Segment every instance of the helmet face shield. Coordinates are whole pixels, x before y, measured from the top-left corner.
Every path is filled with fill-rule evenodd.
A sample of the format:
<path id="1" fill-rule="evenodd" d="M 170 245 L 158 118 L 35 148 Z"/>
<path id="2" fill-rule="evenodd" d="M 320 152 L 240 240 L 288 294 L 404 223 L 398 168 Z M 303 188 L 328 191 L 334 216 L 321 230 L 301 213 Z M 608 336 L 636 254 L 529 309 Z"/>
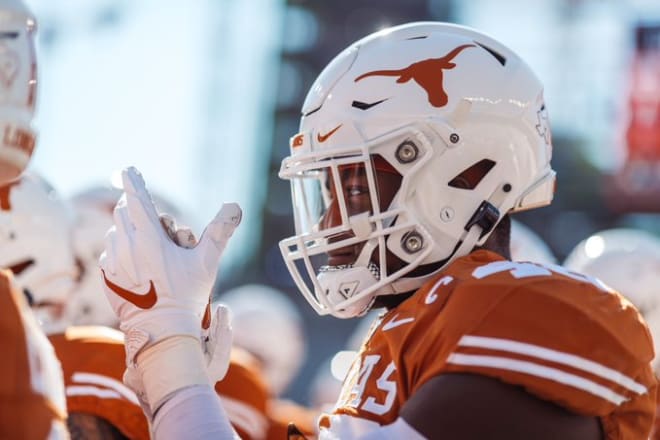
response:
<path id="1" fill-rule="evenodd" d="M 379 155 L 356 152 L 343 154 L 338 157 L 324 157 L 324 153 L 314 154 L 283 166 L 281 173 L 291 181 L 292 196 L 297 236 L 281 241 L 281 248 L 288 266 L 299 287 L 316 310 L 322 314 L 331 313 L 336 316 L 346 317 L 365 312 L 372 299 L 372 295 L 354 295 L 359 289 L 371 286 L 368 292 L 375 292 L 393 272 L 401 268 L 392 266 L 393 256 L 388 254 L 387 241 L 390 234 L 412 226 L 405 223 L 394 226 L 394 221 L 400 212 L 397 208 L 396 198 L 403 178 L 395 168 Z M 334 274 L 352 272 L 351 276 L 335 283 Z"/>

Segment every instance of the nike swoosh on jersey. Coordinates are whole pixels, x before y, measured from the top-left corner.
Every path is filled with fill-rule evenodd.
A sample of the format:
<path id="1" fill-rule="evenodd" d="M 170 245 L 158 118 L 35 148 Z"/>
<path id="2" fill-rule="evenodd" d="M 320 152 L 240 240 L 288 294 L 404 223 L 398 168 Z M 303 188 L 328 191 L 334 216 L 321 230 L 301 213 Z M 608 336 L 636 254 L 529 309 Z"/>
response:
<path id="1" fill-rule="evenodd" d="M 336 132 L 342 125 L 343 124 L 341 124 L 336 127 L 324 135 L 323 136 L 320 132 L 318 133 L 317 134 L 317 138 L 318 142 L 322 143 L 324 142 Z"/>
<path id="2" fill-rule="evenodd" d="M 148 309 L 154 306 L 158 299 L 155 287 L 152 280 L 150 280 L 149 290 L 143 294 L 136 293 L 120 286 L 114 283 L 107 278 L 105 272 L 102 270 L 104 281 L 110 290 L 111 290 L 120 297 L 131 303 L 137 307 L 143 309 Z"/>
<path id="3" fill-rule="evenodd" d="M 398 314 L 397 314 L 390 320 L 383 325 L 382 330 L 383 331 L 387 331 L 404 324 L 406 324 L 414 321 L 414 318 L 412 317 L 396 320 L 398 316 Z"/>

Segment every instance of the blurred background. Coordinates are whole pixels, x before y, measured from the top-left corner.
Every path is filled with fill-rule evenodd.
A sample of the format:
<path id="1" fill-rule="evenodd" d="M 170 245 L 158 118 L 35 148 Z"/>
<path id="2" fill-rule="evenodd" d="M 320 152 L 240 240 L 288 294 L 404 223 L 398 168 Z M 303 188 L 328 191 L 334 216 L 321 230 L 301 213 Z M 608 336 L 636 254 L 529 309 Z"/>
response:
<path id="1" fill-rule="evenodd" d="M 544 239 L 560 262 L 580 240 L 599 230 L 615 227 L 638 227 L 660 236 L 660 3 L 656 0 L 469 0 L 333 0 L 202 0 L 191 2 L 176 0 L 28 0 L 39 21 L 38 48 L 40 59 L 38 113 L 39 144 L 31 168 L 45 176 L 63 195 L 70 196 L 92 185 L 107 183 L 123 166 L 134 165 L 143 172 L 149 187 L 171 201 L 198 233 L 224 201 L 238 201 L 244 208 L 244 221 L 229 246 L 222 263 L 218 293 L 249 282 L 277 287 L 293 300 L 301 315 L 307 337 L 307 356 L 304 367 L 284 394 L 306 404 L 309 398 L 309 382 L 322 362 L 343 346 L 358 322 L 318 317 L 299 295 L 282 261 L 277 242 L 293 233 L 289 186 L 277 178 L 280 162 L 288 151 L 288 138 L 297 132 L 300 106 L 313 79 L 335 54 L 355 40 L 383 27 L 419 20 L 450 21 L 476 27 L 508 45 L 526 59 L 545 84 L 545 94 L 553 130 L 554 165 L 559 177 L 554 205 L 515 216 Z"/>

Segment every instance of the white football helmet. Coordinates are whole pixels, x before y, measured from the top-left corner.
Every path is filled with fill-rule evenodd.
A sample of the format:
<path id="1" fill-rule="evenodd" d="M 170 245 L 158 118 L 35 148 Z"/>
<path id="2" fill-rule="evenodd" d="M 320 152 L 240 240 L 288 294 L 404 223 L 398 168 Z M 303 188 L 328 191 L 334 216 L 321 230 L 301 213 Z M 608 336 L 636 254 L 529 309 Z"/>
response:
<path id="1" fill-rule="evenodd" d="M 555 174 L 550 165 L 551 137 L 541 83 L 523 60 L 504 45 L 473 29 L 445 23 L 421 22 L 385 29 L 356 42 L 337 56 L 323 71 L 313 85 L 303 106 L 300 132 L 291 139 L 291 155 L 283 160 L 279 176 L 291 182 L 296 235 L 279 243 L 285 260 L 300 290 L 317 312 L 344 318 L 362 315 L 371 307 L 376 296 L 408 292 L 415 289 L 457 257 L 467 254 L 477 245 L 483 244 L 498 221 L 507 213 L 549 205 L 554 193 Z M 400 176 L 398 190 L 390 200 L 379 193 L 375 183 L 382 172 Z M 358 249 L 353 264 L 329 265 L 326 254 L 347 248 Z M 341 179 L 343 171 L 360 169 L 368 182 L 368 188 L 353 188 Z M 371 209 L 367 212 L 351 212 L 346 200 L 354 195 L 369 198 Z M 404 266 L 388 271 L 388 262 L 397 259 Z M 337 222 L 324 228 L 330 211 Z"/>
<path id="2" fill-rule="evenodd" d="M 0 188 L 0 267 L 13 270 L 17 285 L 31 297 L 33 309 L 42 326 L 47 333 L 63 330 L 69 323 L 66 318 L 66 304 L 74 287 L 78 272 L 72 249 L 70 237 L 72 216 L 67 204 L 59 197 L 53 188 L 42 179 L 32 174 L 26 173 L 17 180 Z"/>
<path id="3" fill-rule="evenodd" d="M 103 292 L 102 280 L 98 266 L 98 260 L 104 249 L 104 238 L 107 231 L 114 224 L 112 215 L 114 207 L 122 193 L 120 189 L 109 186 L 96 186 L 83 191 L 77 194 L 70 199 L 75 215 L 74 225 L 72 234 L 74 251 L 80 270 L 80 277 L 67 308 L 67 312 L 71 321 L 75 325 L 103 325 L 111 327 L 117 327 L 118 321 L 116 316 Z"/>
<path id="4" fill-rule="evenodd" d="M 654 364 L 658 365 L 660 350 L 660 238 L 641 230 L 623 228 L 601 231 L 582 241 L 573 249 L 564 262 L 566 268 L 598 278 L 622 294 L 634 304 L 645 318 L 652 333 L 655 345 L 656 358 Z"/>
<path id="5" fill-rule="evenodd" d="M 35 46 L 36 20 L 21 0 L 4 0 L 0 6 L 0 132 L 0 184 L 17 178 L 27 165 L 34 149 L 37 135 L 31 126 L 35 108 L 37 80 Z"/>
<path id="6" fill-rule="evenodd" d="M 512 219 L 511 224 L 511 237 L 510 241 L 511 257 L 512 261 L 526 261 L 540 263 L 546 265 L 553 264 L 557 264 L 557 260 L 547 244 L 543 240 L 542 238 L 531 229 L 522 223 Z"/>
<path id="7" fill-rule="evenodd" d="M 108 185 L 95 185 L 76 194 L 70 199 L 75 215 L 75 219 L 72 236 L 75 255 L 80 268 L 80 278 L 67 308 L 68 317 L 74 325 L 103 325 L 111 327 L 116 327 L 118 323 L 116 316 L 103 292 L 102 280 L 98 264 L 98 260 L 105 247 L 104 239 L 106 233 L 113 224 L 113 210 L 122 193 L 121 189 Z M 180 220 L 180 211 L 171 203 L 161 196 L 151 194 L 160 212 L 165 212 Z"/>
<path id="8" fill-rule="evenodd" d="M 232 315 L 233 343 L 254 355 L 262 362 L 264 373 L 273 393 L 279 395 L 284 392 L 301 367 L 306 357 L 306 343 L 302 319 L 294 303 L 282 292 L 271 287 L 255 284 L 247 284 L 230 290 L 218 297 L 218 301 L 229 306 Z"/>

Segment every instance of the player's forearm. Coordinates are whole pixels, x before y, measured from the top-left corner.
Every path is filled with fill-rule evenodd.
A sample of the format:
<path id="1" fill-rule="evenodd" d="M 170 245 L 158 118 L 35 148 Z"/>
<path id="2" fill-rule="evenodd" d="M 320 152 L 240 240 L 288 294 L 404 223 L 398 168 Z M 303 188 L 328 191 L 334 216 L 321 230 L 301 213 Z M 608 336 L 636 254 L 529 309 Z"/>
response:
<path id="1" fill-rule="evenodd" d="M 136 367 L 143 385 L 149 413 L 153 415 L 151 422 L 153 437 L 157 440 L 184 439 L 188 440 L 201 439 L 229 439 L 238 438 L 230 424 L 218 397 L 207 375 L 199 342 L 191 337 L 173 337 L 164 340 L 138 354 Z"/>

